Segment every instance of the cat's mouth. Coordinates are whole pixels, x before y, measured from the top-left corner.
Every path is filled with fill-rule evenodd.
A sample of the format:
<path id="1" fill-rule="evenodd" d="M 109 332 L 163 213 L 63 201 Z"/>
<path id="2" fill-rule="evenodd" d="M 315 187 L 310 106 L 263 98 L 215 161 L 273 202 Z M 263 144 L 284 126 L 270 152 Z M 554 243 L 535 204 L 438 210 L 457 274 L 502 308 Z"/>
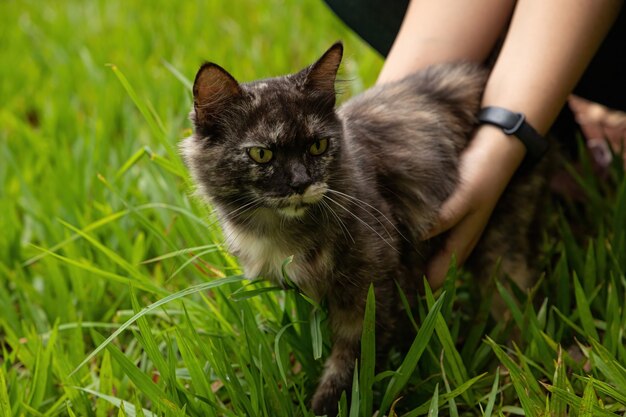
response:
<path id="1" fill-rule="evenodd" d="M 286 217 L 294 218 L 303 216 L 309 208 L 322 200 L 328 188 L 327 183 L 316 183 L 311 185 L 301 194 L 295 193 L 285 197 L 280 198 L 276 205 L 277 211 Z"/>
<path id="2" fill-rule="evenodd" d="M 307 206 L 309 205 L 291 205 L 289 206 L 285 206 L 278 209 L 279 212 L 286 217 L 294 218 L 303 216 L 306 212 L 309 207 Z"/>

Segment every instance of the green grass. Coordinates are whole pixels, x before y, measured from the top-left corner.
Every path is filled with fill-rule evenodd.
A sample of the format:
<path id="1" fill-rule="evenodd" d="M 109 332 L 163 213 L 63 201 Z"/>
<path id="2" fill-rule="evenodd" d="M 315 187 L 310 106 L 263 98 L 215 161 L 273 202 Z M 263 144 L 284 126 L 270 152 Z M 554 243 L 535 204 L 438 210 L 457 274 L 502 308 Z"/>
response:
<path id="1" fill-rule="evenodd" d="M 373 83 L 382 61 L 340 24 L 321 2 L 258 2 L 81 1 L 3 1 L 0 16 L 0 342 L 0 416 L 309 416 L 308 403 L 329 347 L 324 312 L 293 291 L 279 291 L 265 283 L 250 283 L 240 278 L 236 261 L 222 250 L 220 233 L 209 210 L 192 197 L 189 179 L 176 152 L 176 143 L 189 133 L 188 111 L 192 103 L 188 84 L 202 60 L 214 60 L 243 81 L 294 71 L 309 63 L 337 39 L 343 39 L 347 52 L 343 68 L 347 97 Z M 569 416 L 626 415 L 626 276 L 626 179 L 617 166 L 608 180 L 599 181 L 585 165 L 580 180 L 587 194 L 586 204 L 567 203 L 550 208 L 553 226 L 541 242 L 545 274 L 530 294 L 500 290 L 510 305 L 512 319 L 507 323 L 490 320 L 488 302 L 480 299 L 477 287 L 464 274 L 451 271 L 444 292 L 428 293 L 419 304 L 414 343 L 406 356 L 393 352 L 385 363 L 375 367 L 373 298 L 368 305 L 363 336 L 363 354 L 350 401 L 342 400 L 342 416 L 368 416 L 380 407 L 399 415 Z"/>

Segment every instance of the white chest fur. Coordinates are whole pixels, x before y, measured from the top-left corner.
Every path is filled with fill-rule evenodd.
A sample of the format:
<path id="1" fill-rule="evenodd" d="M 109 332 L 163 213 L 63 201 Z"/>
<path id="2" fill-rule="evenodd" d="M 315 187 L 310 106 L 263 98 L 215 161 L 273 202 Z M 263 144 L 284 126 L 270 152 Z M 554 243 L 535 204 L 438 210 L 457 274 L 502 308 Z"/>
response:
<path id="1" fill-rule="evenodd" d="M 276 281 L 281 281 L 282 267 L 286 260 L 294 254 L 284 250 L 272 238 L 264 238 L 228 224 L 224 227 L 224 231 L 228 245 L 230 251 L 237 255 L 244 269 L 245 274 L 247 278 L 252 279 L 256 278 L 262 275 Z"/>
<path id="2" fill-rule="evenodd" d="M 326 255 L 323 253 L 314 260 L 306 260 L 302 248 L 284 241 L 278 236 L 270 236 L 264 237 L 236 226 L 229 222 L 225 222 L 221 225 L 230 251 L 238 257 L 247 278 L 252 279 L 259 277 L 267 278 L 278 284 L 284 284 L 283 269 L 291 281 L 296 284 L 299 288 L 313 298 L 320 298 L 323 285 L 319 281 L 324 281 L 327 269 Z M 291 263 L 287 261 L 292 257 Z"/>

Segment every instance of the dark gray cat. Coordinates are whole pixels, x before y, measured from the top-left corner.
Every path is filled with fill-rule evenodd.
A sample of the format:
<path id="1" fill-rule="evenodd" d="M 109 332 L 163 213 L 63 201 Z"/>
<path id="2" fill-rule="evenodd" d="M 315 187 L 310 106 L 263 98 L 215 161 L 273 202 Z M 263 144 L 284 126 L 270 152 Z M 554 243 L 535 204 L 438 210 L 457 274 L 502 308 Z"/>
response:
<path id="1" fill-rule="evenodd" d="M 377 346 L 383 350 L 393 341 L 396 318 L 403 315 L 394 282 L 398 282 L 407 295 L 416 294 L 427 257 L 437 248 L 436 242 L 422 242 L 423 235 L 432 227 L 440 207 L 458 183 L 458 158 L 474 128 L 487 72 L 473 64 L 447 64 L 428 68 L 397 82 L 374 87 L 335 110 L 335 78 L 342 56 L 343 46 L 337 42 L 317 62 L 296 74 L 241 84 L 219 66 L 208 62 L 200 68 L 193 87 L 194 107 L 191 116 L 196 132 L 180 146 L 200 192 L 216 209 L 230 250 L 238 256 L 248 278 L 264 277 L 281 284 L 281 267 L 288 256 L 294 259 L 286 268 L 289 277 L 304 293 L 317 300 L 326 299 L 334 344 L 312 402 L 315 413 L 335 415 L 342 391 L 350 389 L 354 364 L 360 350 L 360 339 L 367 290 L 372 282 L 376 290 Z M 484 268 L 492 264 L 501 255 L 503 268 L 524 286 L 528 283 L 526 232 L 533 217 L 525 208 L 532 199 L 524 192 L 538 188 L 525 179 L 525 189 L 505 201 L 507 216 L 499 216 L 514 226 L 493 226 L 480 243 L 473 263 Z"/>

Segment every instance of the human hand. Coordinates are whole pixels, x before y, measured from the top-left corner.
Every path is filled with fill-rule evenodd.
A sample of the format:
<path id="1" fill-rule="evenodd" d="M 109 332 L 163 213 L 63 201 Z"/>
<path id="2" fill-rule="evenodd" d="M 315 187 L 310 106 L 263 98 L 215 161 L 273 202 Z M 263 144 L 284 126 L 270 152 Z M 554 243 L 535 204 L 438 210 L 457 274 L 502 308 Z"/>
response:
<path id="1" fill-rule="evenodd" d="M 426 275 L 432 288 L 437 288 L 442 285 L 453 253 L 459 265 L 465 261 L 479 240 L 497 202 L 524 157 L 526 147 L 514 137 L 508 137 L 498 128 L 484 124 L 476 132 L 467 149 L 462 153 L 460 163 L 460 184 L 440 209 L 438 221 L 425 238 L 430 238 L 446 231 L 449 232 L 442 249 L 430 259 L 426 269 Z"/>
<path id="2" fill-rule="evenodd" d="M 610 164 L 612 157 L 611 153 L 607 146 L 607 142 L 614 153 L 622 156 L 626 167 L 626 112 L 615 110 L 573 95 L 568 98 L 570 108 L 575 116 L 576 120 L 579 124 L 590 148 L 596 160 L 601 166 L 605 167 Z"/>

